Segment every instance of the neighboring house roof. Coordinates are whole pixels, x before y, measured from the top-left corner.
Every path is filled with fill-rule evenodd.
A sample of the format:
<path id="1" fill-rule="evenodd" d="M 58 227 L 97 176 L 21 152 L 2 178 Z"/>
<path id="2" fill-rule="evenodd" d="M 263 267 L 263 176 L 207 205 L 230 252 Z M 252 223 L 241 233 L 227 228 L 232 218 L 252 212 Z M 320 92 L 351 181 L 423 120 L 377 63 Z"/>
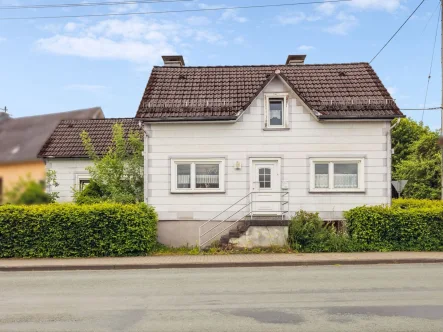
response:
<path id="1" fill-rule="evenodd" d="M 67 112 L 48 114 L 35 116 L 16 118 L 8 118 L 0 120 L 0 163 L 9 163 L 33 161 L 38 159 L 37 155 L 44 144 L 61 120 L 68 119 L 81 119 L 104 118 L 103 110 L 99 107 L 93 108 L 85 109 Z"/>
<path id="2" fill-rule="evenodd" d="M 139 125 L 138 120 L 132 119 L 116 118 L 118 119 L 72 120 L 67 120 L 61 121 L 39 153 L 39 157 L 46 158 L 87 158 L 88 156 L 86 152 L 80 135 L 85 130 L 91 138 L 91 142 L 97 155 L 103 155 L 106 153 L 113 142 L 113 125 L 120 122 L 123 126 L 125 137 L 127 138 L 131 130 L 142 133 L 142 130 Z"/>
<path id="3" fill-rule="evenodd" d="M 234 120 L 247 108 L 261 91 L 274 77 L 279 76 L 291 87 L 319 119 L 373 119 L 403 117 L 403 115 L 369 63 L 348 63 L 350 64 L 286 65 L 206 67 L 154 67 L 142 98 L 136 117 L 149 121 Z"/>

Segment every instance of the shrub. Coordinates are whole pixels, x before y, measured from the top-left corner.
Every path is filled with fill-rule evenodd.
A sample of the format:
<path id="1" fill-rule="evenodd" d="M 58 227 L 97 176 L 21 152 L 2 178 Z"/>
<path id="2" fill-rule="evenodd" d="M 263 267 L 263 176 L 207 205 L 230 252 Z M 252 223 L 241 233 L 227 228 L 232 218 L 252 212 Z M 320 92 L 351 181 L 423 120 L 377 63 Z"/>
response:
<path id="1" fill-rule="evenodd" d="M 91 205 L 59 204 L 24 206 L 5 205 L 0 207 L 0 257 L 93 257 L 145 255 L 153 251 L 156 245 L 157 231 L 157 215 L 153 208 L 142 203 L 133 205 L 125 205 L 113 203 L 102 203 Z"/>
<path id="2" fill-rule="evenodd" d="M 376 206 L 370 207 L 366 206 L 354 208 L 345 213 L 348 231 L 351 238 L 362 246 L 371 247 L 380 250 L 426 251 L 439 250 L 443 250 L 443 206 L 430 207 L 420 208 L 413 207 L 419 202 L 409 201 L 411 208 L 400 208 L 409 205 L 404 201 L 396 202 L 395 207 Z"/>
<path id="3" fill-rule="evenodd" d="M 323 220 L 319 217 L 318 213 L 311 213 L 301 210 L 290 220 L 289 227 L 288 242 L 292 249 L 301 252 L 343 252 L 358 251 L 357 245 L 345 234 L 337 233 L 334 227 L 325 224 Z"/>
<path id="4" fill-rule="evenodd" d="M 92 180 L 83 190 L 74 192 L 74 199 L 75 203 L 80 204 L 91 204 L 98 203 L 104 200 L 104 195 L 103 191 L 100 187 L 96 182 Z"/>
<path id="5" fill-rule="evenodd" d="M 443 208 L 443 202 L 442 200 L 438 200 L 416 199 L 410 199 L 400 198 L 392 201 L 392 207 L 395 208 L 407 209 L 410 208 Z"/>

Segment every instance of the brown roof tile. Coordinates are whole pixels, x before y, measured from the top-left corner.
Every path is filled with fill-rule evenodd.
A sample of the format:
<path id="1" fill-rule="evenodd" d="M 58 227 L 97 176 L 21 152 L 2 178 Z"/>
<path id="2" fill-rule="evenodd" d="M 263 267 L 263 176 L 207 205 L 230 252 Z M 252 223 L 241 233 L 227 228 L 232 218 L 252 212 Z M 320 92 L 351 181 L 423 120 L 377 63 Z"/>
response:
<path id="1" fill-rule="evenodd" d="M 319 112 L 319 118 L 391 118 L 403 116 L 390 95 L 372 68 L 368 63 L 351 63 L 349 64 L 329 64 L 292 66 L 284 65 L 254 66 L 198 67 L 154 67 L 142 98 L 136 117 L 152 121 L 158 121 L 172 119 L 188 119 L 211 120 L 215 118 L 224 119 L 235 119 L 242 110 L 246 109 L 270 79 L 274 77 L 276 70 L 280 70 L 280 75 L 297 93 L 309 107 Z"/>
<path id="2" fill-rule="evenodd" d="M 115 123 L 122 123 L 126 138 L 130 131 L 142 132 L 137 120 L 133 119 L 91 119 L 87 120 L 62 120 L 45 144 L 39 153 L 39 157 L 44 158 L 50 157 L 63 158 L 82 158 L 87 157 L 80 135 L 84 131 L 88 132 L 95 150 L 98 155 L 102 155 L 107 152 L 112 143 L 112 128 Z"/>

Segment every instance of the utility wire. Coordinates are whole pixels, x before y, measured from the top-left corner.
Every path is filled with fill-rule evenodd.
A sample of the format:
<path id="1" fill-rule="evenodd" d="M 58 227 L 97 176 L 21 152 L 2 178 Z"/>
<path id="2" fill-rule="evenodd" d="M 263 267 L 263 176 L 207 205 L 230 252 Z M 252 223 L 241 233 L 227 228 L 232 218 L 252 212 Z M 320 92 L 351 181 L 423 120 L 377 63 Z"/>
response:
<path id="1" fill-rule="evenodd" d="M 440 4 L 440 0 L 439 2 L 438 0 L 437 5 L 434 10 L 432 14 L 427 21 L 427 22 L 423 30 L 422 29 L 422 33 L 424 32 L 431 21 L 433 17 L 437 10 L 438 8 L 439 10 Z"/>
<path id="2" fill-rule="evenodd" d="M 196 9 L 174 10 L 155 11 L 145 12 L 121 13 L 96 14 L 74 15 L 50 16 L 21 17 L 4 17 L 0 18 L 0 20 L 19 20 L 42 19 L 48 19 L 71 18 L 98 17 L 113 16 L 143 15 L 157 14 L 176 13 L 196 12 L 229 10 L 238 9 L 268 8 L 271 7 L 286 7 L 302 5 L 321 4 L 326 3 L 330 3 L 349 2 L 353 0 L 328 0 L 326 1 L 315 1 L 292 3 L 271 4 L 259 5 L 242 6 L 226 7 L 204 8 Z"/>
<path id="3" fill-rule="evenodd" d="M 440 20 L 441 11 L 439 11 L 438 20 L 437 18 L 437 23 L 434 40 L 433 48 L 430 66 L 427 83 L 426 89 L 424 102 L 423 106 L 423 110 L 421 118 L 421 122 L 423 122 L 424 115 L 424 111 L 426 107 L 426 105 L 428 93 L 430 83 L 434 57 L 438 31 Z"/>
<path id="4" fill-rule="evenodd" d="M 409 20 L 413 15 L 421 6 L 424 2 L 426 0 L 422 0 L 418 6 L 415 9 L 403 23 L 399 28 L 392 36 L 384 45 L 379 51 L 372 59 L 369 63 L 372 63 L 377 57 L 392 40 L 398 33 Z"/>
<path id="5" fill-rule="evenodd" d="M 133 0 L 131 1 L 122 1 L 100 2 L 89 2 L 75 3 L 53 4 L 46 4 L 20 5 L 16 5 L 0 6 L 0 9 L 10 10 L 17 9 L 38 9 L 55 8 L 78 7 L 101 6 L 124 5 L 135 4 L 158 3 L 184 2 L 191 2 L 196 0 Z"/>

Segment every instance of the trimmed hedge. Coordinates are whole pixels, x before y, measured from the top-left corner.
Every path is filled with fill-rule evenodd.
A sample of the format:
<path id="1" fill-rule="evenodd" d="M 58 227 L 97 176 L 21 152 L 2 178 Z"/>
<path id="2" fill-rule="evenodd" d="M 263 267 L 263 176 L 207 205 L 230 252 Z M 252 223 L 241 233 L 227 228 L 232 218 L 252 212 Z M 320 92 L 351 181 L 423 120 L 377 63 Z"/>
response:
<path id="1" fill-rule="evenodd" d="M 13 257 L 92 257 L 145 255 L 150 253 L 154 250 L 157 240 L 157 215 L 153 208 L 143 204 L 125 205 L 113 203 L 102 203 L 90 205 L 58 204 L 27 206 L 20 206 L 10 205 L 0 206 L 0 257 L 4 258 Z"/>
<path id="2" fill-rule="evenodd" d="M 377 206 L 370 207 L 368 206 L 358 207 L 344 213 L 347 221 L 347 227 L 350 238 L 361 246 L 384 251 L 434 251 L 443 250 L 443 206 L 439 206 L 434 208 L 399 208 L 406 202 L 397 202 L 395 207 Z M 409 206 L 418 206 L 418 202 L 409 202 Z"/>
<path id="3" fill-rule="evenodd" d="M 412 208 L 443 208 L 443 200 L 436 200 L 414 199 L 408 199 L 400 198 L 392 201 L 392 207 L 395 208 L 407 209 Z"/>

